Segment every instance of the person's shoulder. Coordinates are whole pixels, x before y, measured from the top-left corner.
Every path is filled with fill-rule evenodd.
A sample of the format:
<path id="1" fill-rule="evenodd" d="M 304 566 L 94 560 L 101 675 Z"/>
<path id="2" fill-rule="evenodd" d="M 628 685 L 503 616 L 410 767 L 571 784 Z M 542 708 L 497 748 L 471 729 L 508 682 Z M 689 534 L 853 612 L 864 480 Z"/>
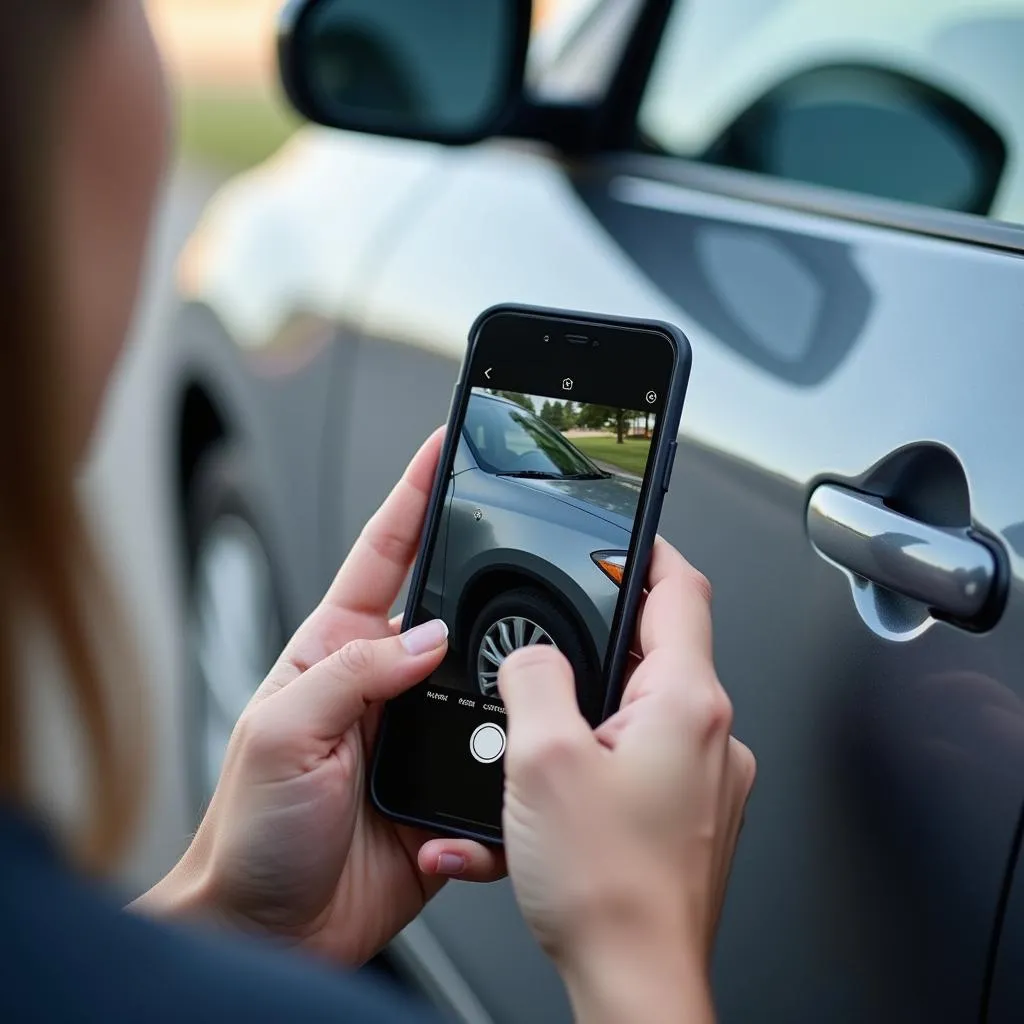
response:
<path id="1" fill-rule="evenodd" d="M 4 962 L 6 982 L 0 989 L 0 1020 L 58 1021 L 79 1024 L 190 1020 L 190 1024 L 214 1024 L 243 1019 L 249 1024 L 277 1024 L 283 1022 L 386 1024 L 431 1019 L 425 1010 L 370 979 L 334 972 L 294 952 L 278 950 L 259 942 L 161 924 L 123 910 L 111 895 L 79 880 L 62 866 L 33 827 L 0 812 L 0 921 L 0 962 Z"/>

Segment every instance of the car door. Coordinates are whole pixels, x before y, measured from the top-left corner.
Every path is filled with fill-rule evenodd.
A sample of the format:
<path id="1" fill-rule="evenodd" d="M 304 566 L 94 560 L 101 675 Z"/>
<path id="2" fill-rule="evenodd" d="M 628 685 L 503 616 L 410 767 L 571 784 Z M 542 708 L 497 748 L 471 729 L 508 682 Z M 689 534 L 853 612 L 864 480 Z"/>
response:
<path id="1" fill-rule="evenodd" d="M 694 346 L 694 371 L 663 530 L 715 584 L 716 659 L 736 707 L 736 732 L 756 753 L 760 764 L 715 957 L 715 992 L 723 1021 L 927 1021 L 976 1019 L 985 1007 L 1024 795 L 1022 761 L 1024 488 L 1019 451 L 1024 432 L 1024 244 L 1021 160 L 1020 64 L 1024 3 L 1007 1 L 978 13 L 969 1 L 911 5 L 693 0 L 673 6 L 638 115 L 633 150 L 565 165 L 548 153 L 501 144 L 450 154 L 442 183 L 406 225 L 366 295 L 358 392 L 370 396 L 416 366 L 416 406 L 378 446 L 375 473 L 396 471 L 429 409 L 441 418 L 468 327 L 481 308 L 509 300 L 675 320 Z M 426 945 L 472 994 L 474 1011 L 499 1021 L 571 1019 L 558 979 L 529 938 L 506 886 L 451 886 L 425 913 Z"/>

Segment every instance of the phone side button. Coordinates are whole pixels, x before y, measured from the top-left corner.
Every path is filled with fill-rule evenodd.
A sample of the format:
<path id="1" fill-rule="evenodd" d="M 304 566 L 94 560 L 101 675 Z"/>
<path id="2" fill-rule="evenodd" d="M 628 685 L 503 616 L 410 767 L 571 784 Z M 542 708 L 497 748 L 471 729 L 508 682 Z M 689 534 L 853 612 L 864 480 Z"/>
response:
<path id="1" fill-rule="evenodd" d="M 677 452 L 678 448 L 678 441 L 670 442 L 663 480 L 663 490 L 666 494 L 669 490 Z"/>

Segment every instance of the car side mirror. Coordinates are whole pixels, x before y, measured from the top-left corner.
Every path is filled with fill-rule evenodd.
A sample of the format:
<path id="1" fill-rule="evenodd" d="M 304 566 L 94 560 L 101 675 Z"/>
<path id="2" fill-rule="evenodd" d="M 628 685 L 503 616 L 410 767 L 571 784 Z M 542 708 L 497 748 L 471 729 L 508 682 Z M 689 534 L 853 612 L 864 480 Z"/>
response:
<path id="1" fill-rule="evenodd" d="M 818 67 L 801 72 L 772 88 L 736 119 L 703 157 L 708 162 L 782 178 L 968 213 L 988 214 L 1003 172 L 1007 153 L 1002 137 L 982 117 L 954 96 L 902 73 L 875 66 L 850 64 Z"/>
<path id="2" fill-rule="evenodd" d="M 472 143 L 497 133 L 513 114 L 521 96 L 532 13 L 530 0 L 290 0 L 281 16 L 278 37 L 278 54 L 283 86 L 294 107 L 310 120 L 330 127 L 452 144 Z"/>

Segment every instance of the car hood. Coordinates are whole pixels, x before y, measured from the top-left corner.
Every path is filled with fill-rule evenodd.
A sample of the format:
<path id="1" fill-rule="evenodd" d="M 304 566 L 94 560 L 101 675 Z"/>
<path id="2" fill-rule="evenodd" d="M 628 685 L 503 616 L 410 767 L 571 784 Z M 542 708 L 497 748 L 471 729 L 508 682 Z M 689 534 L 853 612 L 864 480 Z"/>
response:
<path id="1" fill-rule="evenodd" d="M 515 478 L 514 483 L 532 490 L 547 494 L 622 529 L 628 533 L 632 531 L 640 496 L 640 485 L 621 477 L 611 476 L 605 479 L 589 480 L 551 480 Z"/>

